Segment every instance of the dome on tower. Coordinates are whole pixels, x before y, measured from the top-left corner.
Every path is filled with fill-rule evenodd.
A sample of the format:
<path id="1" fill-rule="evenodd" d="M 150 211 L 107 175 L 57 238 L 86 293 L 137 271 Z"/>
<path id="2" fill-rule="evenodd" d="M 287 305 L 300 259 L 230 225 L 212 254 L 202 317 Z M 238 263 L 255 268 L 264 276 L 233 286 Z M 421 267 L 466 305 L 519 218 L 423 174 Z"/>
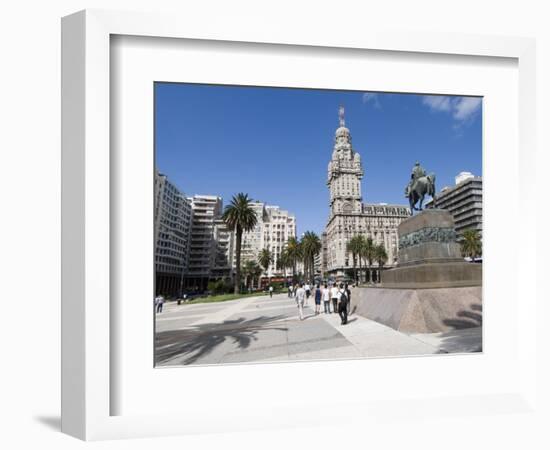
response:
<path id="1" fill-rule="evenodd" d="M 335 135 L 337 136 L 335 137 L 344 136 L 349 136 L 350 134 L 350 133 L 349 129 L 344 126 L 340 126 L 336 131 Z"/>

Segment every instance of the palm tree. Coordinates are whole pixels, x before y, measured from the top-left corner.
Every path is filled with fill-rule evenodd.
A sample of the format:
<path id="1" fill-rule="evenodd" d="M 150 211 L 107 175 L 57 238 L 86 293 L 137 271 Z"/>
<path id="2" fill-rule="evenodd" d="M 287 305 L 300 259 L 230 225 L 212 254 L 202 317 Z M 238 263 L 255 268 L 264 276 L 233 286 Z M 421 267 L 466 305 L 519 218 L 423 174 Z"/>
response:
<path id="1" fill-rule="evenodd" d="M 255 212 L 251 205 L 252 199 L 248 197 L 248 194 L 238 193 L 232 199 L 229 205 L 226 206 L 222 218 L 230 230 L 235 231 L 236 237 L 236 244 L 235 248 L 236 258 L 236 265 L 234 287 L 234 293 L 239 294 L 240 284 L 241 254 L 242 238 L 243 232 L 251 231 L 257 225 L 257 217 Z"/>
<path id="2" fill-rule="evenodd" d="M 254 277 L 257 281 L 257 288 L 260 288 L 261 282 L 260 284 L 260 279 L 263 271 L 261 267 L 256 263 L 254 263 L 254 267 L 253 267 L 251 272 L 252 276 L 252 280 L 254 280 Z"/>
<path id="3" fill-rule="evenodd" d="M 384 265 L 387 261 L 388 257 L 384 244 L 380 244 L 376 246 L 375 245 L 374 254 L 374 259 L 378 262 L 379 274 L 378 278 L 378 282 L 380 282 L 381 276 L 381 272 Z"/>
<path id="4" fill-rule="evenodd" d="M 254 283 L 254 279 L 258 274 L 258 270 L 261 275 L 261 269 L 255 261 L 251 260 L 246 260 L 243 264 L 241 271 L 242 274 L 245 278 L 245 288 L 253 288 Z"/>
<path id="5" fill-rule="evenodd" d="M 352 253 L 354 275 L 355 279 L 355 283 L 358 284 L 358 276 L 356 267 L 357 257 L 359 257 L 359 272 L 361 272 L 361 249 L 363 245 L 364 239 L 362 235 L 354 235 L 347 244 L 346 249 L 348 253 Z"/>
<path id="6" fill-rule="evenodd" d="M 473 259 L 482 255 L 482 248 L 481 237 L 478 231 L 473 229 L 469 229 L 462 232 L 461 247 L 461 252 L 464 257 L 469 256 L 473 261 Z"/>
<path id="7" fill-rule="evenodd" d="M 313 231 L 308 231 L 304 233 L 301 241 L 302 251 L 302 256 L 304 264 L 304 272 L 305 278 L 313 282 L 314 276 L 314 261 L 315 257 L 321 250 L 321 242 L 319 238 Z"/>
<path id="8" fill-rule="evenodd" d="M 266 272 L 273 261 L 273 257 L 272 254 L 268 248 L 263 248 L 260 252 L 258 256 L 258 261 L 260 265 L 264 270 Z M 269 282 L 270 284 L 270 279 Z"/>
<path id="9" fill-rule="evenodd" d="M 367 264 L 368 269 L 369 273 L 369 282 L 372 282 L 372 276 L 371 271 L 372 263 L 374 259 L 374 245 L 373 240 L 370 236 L 363 240 L 363 244 L 360 251 L 360 257 L 364 258 L 364 259 Z"/>
<path id="10" fill-rule="evenodd" d="M 296 265 L 297 261 L 301 258 L 302 253 L 302 249 L 299 241 L 294 237 L 290 237 L 287 242 L 285 250 L 292 268 L 292 274 L 293 282 L 295 282 L 296 274 Z"/>

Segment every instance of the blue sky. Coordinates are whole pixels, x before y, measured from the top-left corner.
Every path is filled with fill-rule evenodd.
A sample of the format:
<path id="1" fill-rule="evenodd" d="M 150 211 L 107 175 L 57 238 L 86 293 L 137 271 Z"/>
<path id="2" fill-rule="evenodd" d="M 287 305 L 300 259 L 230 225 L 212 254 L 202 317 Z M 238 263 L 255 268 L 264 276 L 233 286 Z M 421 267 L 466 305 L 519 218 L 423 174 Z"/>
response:
<path id="1" fill-rule="evenodd" d="M 174 83 L 155 83 L 155 139 L 157 168 L 189 196 L 196 194 L 221 195 L 225 206 L 236 192 L 246 192 L 253 198 L 288 210 L 296 215 L 299 234 L 308 230 L 322 232 L 328 218 L 327 166 L 331 157 L 335 131 L 338 126 L 338 106 L 344 105 L 346 126 L 350 129 L 354 150 L 360 153 L 365 174 L 362 183 L 363 202 L 407 204 L 403 192 L 413 165 L 417 159 L 428 172 L 435 172 L 437 190 L 454 183 L 454 176 L 463 170 L 482 175 L 482 122 L 481 99 L 473 97 L 430 96 L 347 91 L 203 85 Z"/>

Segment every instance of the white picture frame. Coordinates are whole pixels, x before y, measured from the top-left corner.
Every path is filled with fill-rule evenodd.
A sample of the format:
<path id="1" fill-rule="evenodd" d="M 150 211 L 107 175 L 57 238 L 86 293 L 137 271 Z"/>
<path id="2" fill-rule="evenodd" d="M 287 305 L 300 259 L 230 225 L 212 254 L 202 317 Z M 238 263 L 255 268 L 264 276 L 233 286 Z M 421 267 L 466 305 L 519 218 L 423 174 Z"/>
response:
<path id="1" fill-rule="evenodd" d="M 353 416 L 395 418 L 390 411 L 392 402 L 400 401 L 404 408 L 396 415 L 402 418 L 404 410 L 412 415 L 425 413 L 427 401 L 442 415 L 495 414 L 505 409 L 520 413 L 535 409 L 536 387 L 536 289 L 527 282 L 534 271 L 519 264 L 514 266 L 523 295 L 517 319 L 519 345 L 517 349 L 520 365 L 515 385 L 499 393 L 465 392 L 464 397 L 433 398 L 398 397 L 390 400 L 360 401 L 343 409 L 322 409 L 324 403 L 293 405 L 291 411 L 283 405 L 253 413 L 241 411 L 224 421 L 222 417 L 181 414 L 113 414 L 113 391 L 120 388 L 112 379 L 111 367 L 118 354 L 113 351 L 111 337 L 116 334 L 117 324 L 112 321 L 110 302 L 112 291 L 110 275 L 111 263 L 111 185 L 118 174 L 111 172 L 110 148 L 112 137 L 110 127 L 111 92 L 110 88 L 111 36 L 138 36 L 245 43 L 294 45 L 303 48 L 357 49 L 409 53 L 413 55 L 440 54 L 517 59 L 519 86 L 518 90 L 519 176 L 514 191 L 515 207 L 524 222 L 535 222 L 533 202 L 528 194 L 535 189 L 534 177 L 524 176 L 535 171 L 535 41 L 527 38 L 477 36 L 437 33 L 399 33 L 380 30 L 350 30 L 343 27 L 329 35 L 312 27 L 299 31 L 265 27 L 256 22 L 236 29 L 229 24 L 217 23 L 215 30 L 189 17 L 175 17 L 170 15 L 98 11 L 81 11 L 64 18 L 62 24 L 62 126 L 62 210 L 62 430 L 66 433 L 87 440 L 155 436 L 216 431 L 230 431 L 291 426 L 297 417 L 305 417 L 303 425 L 313 425 L 320 414 L 328 420 L 345 420 Z M 536 261 L 536 238 L 534 234 L 524 237 L 514 259 Z M 400 362 L 394 360 L 383 370 L 394 370 Z M 276 364 L 260 370 L 278 370 Z M 222 403 L 223 399 L 216 398 L 208 400 Z M 241 370 L 257 370 L 249 366 Z"/>

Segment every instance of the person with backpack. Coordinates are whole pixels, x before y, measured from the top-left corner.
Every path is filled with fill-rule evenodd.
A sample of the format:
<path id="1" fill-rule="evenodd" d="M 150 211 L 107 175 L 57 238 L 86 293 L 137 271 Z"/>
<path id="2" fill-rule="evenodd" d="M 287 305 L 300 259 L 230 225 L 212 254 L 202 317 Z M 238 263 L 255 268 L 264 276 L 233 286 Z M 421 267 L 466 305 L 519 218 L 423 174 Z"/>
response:
<path id="1" fill-rule="evenodd" d="M 347 313 L 348 315 L 351 314 L 351 292 L 350 288 L 348 284 L 345 284 L 344 289 L 346 293 L 347 299 Z"/>
<path id="2" fill-rule="evenodd" d="M 340 284 L 339 293 L 338 313 L 341 319 L 341 325 L 343 325 L 347 324 L 348 299 L 346 291 L 343 284 Z"/>

